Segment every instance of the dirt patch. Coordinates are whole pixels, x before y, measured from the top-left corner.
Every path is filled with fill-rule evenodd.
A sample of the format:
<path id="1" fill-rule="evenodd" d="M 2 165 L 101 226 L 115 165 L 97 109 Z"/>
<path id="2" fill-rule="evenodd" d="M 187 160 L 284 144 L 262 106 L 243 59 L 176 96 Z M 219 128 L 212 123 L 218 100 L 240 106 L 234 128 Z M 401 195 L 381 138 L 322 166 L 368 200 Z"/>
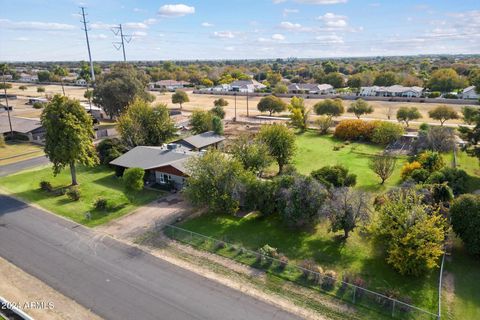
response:
<path id="1" fill-rule="evenodd" d="M 74 301 L 64 296 L 39 280 L 28 274 L 0 257 L 0 294 L 11 303 L 18 303 L 21 305 L 28 302 L 42 302 L 46 304 L 50 302 L 53 304 L 53 308 L 41 308 L 21 309 L 28 314 L 38 320 L 56 320 L 79 319 L 100 320 L 101 318 Z"/>

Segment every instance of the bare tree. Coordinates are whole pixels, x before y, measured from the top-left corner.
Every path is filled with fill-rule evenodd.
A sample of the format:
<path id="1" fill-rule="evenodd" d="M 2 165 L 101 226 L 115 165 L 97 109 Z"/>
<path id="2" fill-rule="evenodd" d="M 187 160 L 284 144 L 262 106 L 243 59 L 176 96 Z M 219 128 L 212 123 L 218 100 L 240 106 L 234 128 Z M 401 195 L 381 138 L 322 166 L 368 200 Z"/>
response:
<path id="1" fill-rule="evenodd" d="M 326 201 L 322 209 L 322 213 L 326 215 L 329 219 L 331 224 L 330 231 L 337 232 L 335 231 L 344 230 L 344 238 L 347 239 L 349 235 L 349 232 L 353 231 L 358 225 L 359 223 L 368 222 L 370 215 L 369 205 L 370 199 L 368 194 L 364 192 L 356 190 L 352 188 L 343 187 L 341 188 L 337 188 L 332 191 Z"/>
<path id="2" fill-rule="evenodd" d="M 373 172 L 381 178 L 381 185 L 392 175 L 395 168 L 396 162 L 397 159 L 393 156 L 385 153 L 380 155 L 374 156 L 370 161 L 370 167 Z"/>

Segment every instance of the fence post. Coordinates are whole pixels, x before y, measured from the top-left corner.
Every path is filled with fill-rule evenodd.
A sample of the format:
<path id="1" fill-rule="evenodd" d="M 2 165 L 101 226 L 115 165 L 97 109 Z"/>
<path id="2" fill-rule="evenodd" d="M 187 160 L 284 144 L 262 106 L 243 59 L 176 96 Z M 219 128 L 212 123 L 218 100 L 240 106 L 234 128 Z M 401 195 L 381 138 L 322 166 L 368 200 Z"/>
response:
<path id="1" fill-rule="evenodd" d="M 394 317 L 395 305 L 396 301 L 394 300 L 393 299 L 392 312 L 392 319 Z"/>
<path id="2" fill-rule="evenodd" d="M 353 304 L 355 304 L 356 292 L 356 286 L 354 286 L 353 289 Z"/>

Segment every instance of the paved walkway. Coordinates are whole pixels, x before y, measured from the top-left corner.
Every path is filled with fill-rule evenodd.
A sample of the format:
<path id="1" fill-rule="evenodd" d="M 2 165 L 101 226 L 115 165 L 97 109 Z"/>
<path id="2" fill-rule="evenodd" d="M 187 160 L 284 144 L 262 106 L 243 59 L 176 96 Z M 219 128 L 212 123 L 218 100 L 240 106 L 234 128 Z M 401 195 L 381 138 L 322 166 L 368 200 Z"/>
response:
<path id="1" fill-rule="evenodd" d="M 131 240 L 143 234 L 147 231 L 151 229 L 156 225 L 160 225 L 174 222 L 177 218 L 189 212 L 189 207 L 185 202 L 183 198 L 180 194 L 170 194 L 170 195 L 150 203 L 137 209 L 131 213 L 127 215 L 96 228 L 99 231 L 115 237 L 119 239 L 127 239 Z"/>

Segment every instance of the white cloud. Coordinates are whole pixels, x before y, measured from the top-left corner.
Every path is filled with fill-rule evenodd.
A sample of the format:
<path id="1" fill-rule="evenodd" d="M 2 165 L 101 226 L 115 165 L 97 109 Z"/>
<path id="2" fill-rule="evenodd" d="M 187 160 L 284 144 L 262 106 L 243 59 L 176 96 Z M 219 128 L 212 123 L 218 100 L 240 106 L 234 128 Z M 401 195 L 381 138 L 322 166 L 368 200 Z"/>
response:
<path id="1" fill-rule="evenodd" d="M 295 0 L 296 2 L 301 3 L 307 4 L 322 5 L 338 4 L 343 3 L 347 3 L 348 0 Z"/>
<path id="2" fill-rule="evenodd" d="M 8 19 L 0 19 L 0 28 L 19 30 L 46 30 L 48 31 L 53 30 L 57 31 L 66 30 L 71 30 L 75 29 L 75 26 L 68 24 L 49 22 L 25 21 L 12 21 Z"/>
<path id="3" fill-rule="evenodd" d="M 148 27 L 145 23 L 139 22 L 128 22 L 130 23 L 125 23 L 123 26 L 127 28 L 134 29 L 148 29 Z"/>
<path id="4" fill-rule="evenodd" d="M 285 36 L 281 34 L 273 34 L 271 38 L 273 38 L 271 39 L 277 41 L 281 41 L 285 40 Z"/>
<path id="5" fill-rule="evenodd" d="M 146 10 L 145 9 L 135 8 L 132 10 L 135 12 L 145 12 Z"/>
<path id="6" fill-rule="evenodd" d="M 159 9 L 158 13 L 162 16 L 165 17 L 179 17 L 195 13 L 195 8 L 192 6 L 188 6 L 184 4 L 166 4 L 168 5 L 164 5 Z"/>
<path id="7" fill-rule="evenodd" d="M 290 31 L 295 30 L 300 30 L 302 29 L 302 25 L 298 23 L 293 23 L 288 21 L 284 21 L 280 23 L 280 27 L 283 29 L 290 30 Z"/>
<path id="8" fill-rule="evenodd" d="M 330 34 L 332 35 L 320 35 L 315 38 L 315 39 L 325 43 L 332 44 L 342 44 L 344 43 L 344 39 L 342 37 L 335 34 Z"/>
<path id="9" fill-rule="evenodd" d="M 344 28 L 348 25 L 346 16 L 338 15 L 331 13 L 327 13 L 322 16 L 317 17 L 317 19 L 323 21 L 325 25 L 325 26 L 335 28 Z"/>
<path id="10" fill-rule="evenodd" d="M 286 0 L 272 0 L 272 1 L 274 4 L 278 4 L 286 2 Z"/>
<path id="11" fill-rule="evenodd" d="M 30 39 L 26 37 L 18 37 L 13 40 L 20 41 L 29 41 Z"/>
<path id="12" fill-rule="evenodd" d="M 201 26 L 204 27 L 212 27 L 215 25 L 213 24 L 208 22 L 205 22 L 201 23 Z"/>
<path id="13" fill-rule="evenodd" d="M 91 29 L 98 29 L 96 30 L 105 29 L 110 29 L 110 28 L 118 26 L 119 25 L 113 24 L 109 24 L 101 22 L 94 22 L 96 23 L 92 23 L 89 25 Z"/>
<path id="14" fill-rule="evenodd" d="M 235 38 L 235 34 L 233 32 L 229 31 L 217 31 L 213 33 L 213 36 L 217 38 L 227 39 L 231 39 Z"/>
<path id="15" fill-rule="evenodd" d="M 90 38 L 95 39 L 105 39 L 108 37 L 104 34 L 94 34 L 90 36 L 92 37 Z"/>
<path id="16" fill-rule="evenodd" d="M 157 22 L 157 19 L 153 18 L 151 18 L 144 20 L 143 23 L 149 25 L 153 24 Z"/>
<path id="17" fill-rule="evenodd" d="M 147 36 L 147 33 L 143 31 L 136 31 L 132 33 L 132 37 L 134 38 L 143 37 Z"/>
<path id="18" fill-rule="evenodd" d="M 235 47 L 233 46 L 229 46 L 225 47 L 225 50 L 228 51 L 234 51 L 235 49 Z"/>
<path id="19" fill-rule="evenodd" d="M 285 17 L 289 15 L 290 14 L 294 14 L 299 12 L 299 10 L 297 9 L 291 9 L 285 8 L 283 11 L 283 16 L 285 16 Z"/>

